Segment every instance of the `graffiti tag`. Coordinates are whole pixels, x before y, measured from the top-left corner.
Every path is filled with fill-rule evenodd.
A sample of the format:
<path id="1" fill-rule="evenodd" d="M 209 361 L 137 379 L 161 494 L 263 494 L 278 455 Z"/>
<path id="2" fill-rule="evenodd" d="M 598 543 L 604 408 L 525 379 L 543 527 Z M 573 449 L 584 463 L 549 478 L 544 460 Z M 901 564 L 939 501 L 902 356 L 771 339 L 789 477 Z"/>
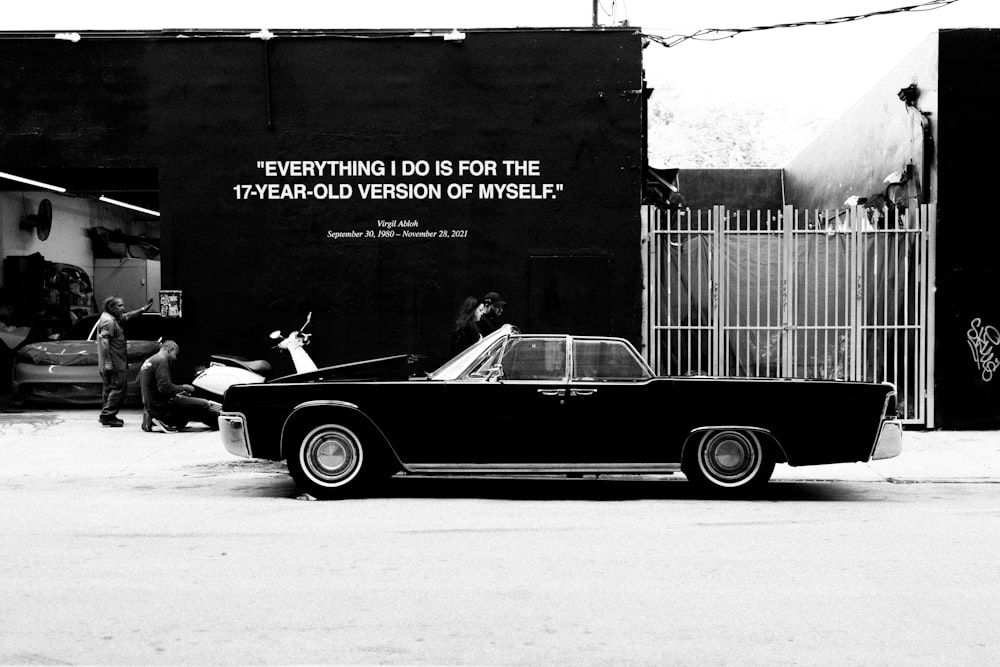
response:
<path id="1" fill-rule="evenodd" d="M 994 374 L 1000 367 L 1000 359 L 997 359 L 994 353 L 994 347 L 1000 344 L 1000 331 L 994 326 L 982 326 L 982 318 L 976 318 L 971 321 L 971 326 L 967 333 L 967 341 L 972 352 L 974 361 L 981 372 L 981 376 L 984 382 L 990 382 L 993 378 Z"/>

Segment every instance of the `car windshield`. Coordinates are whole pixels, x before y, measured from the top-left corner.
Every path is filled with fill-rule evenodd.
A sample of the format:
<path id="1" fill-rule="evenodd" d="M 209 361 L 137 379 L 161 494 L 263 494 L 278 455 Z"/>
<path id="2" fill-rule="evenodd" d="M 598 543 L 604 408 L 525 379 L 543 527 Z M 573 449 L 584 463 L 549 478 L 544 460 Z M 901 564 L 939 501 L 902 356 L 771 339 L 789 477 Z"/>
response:
<path id="1" fill-rule="evenodd" d="M 95 315 L 90 315 L 80 319 L 75 323 L 61 336 L 61 340 L 87 340 L 99 316 Z"/>
<path id="2" fill-rule="evenodd" d="M 517 329 L 506 323 L 490 334 L 457 355 L 429 375 L 431 380 L 450 380 L 458 378 L 486 352 L 495 350 L 495 346 Z"/>

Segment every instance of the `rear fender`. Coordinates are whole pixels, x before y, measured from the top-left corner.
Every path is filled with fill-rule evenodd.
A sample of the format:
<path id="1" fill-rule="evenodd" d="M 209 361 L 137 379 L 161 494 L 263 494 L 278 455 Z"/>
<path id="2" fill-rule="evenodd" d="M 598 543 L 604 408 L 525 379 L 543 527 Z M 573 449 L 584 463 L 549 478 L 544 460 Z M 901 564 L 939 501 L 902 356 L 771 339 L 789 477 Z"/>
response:
<path id="1" fill-rule="evenodd" d="M 385 435 L 375 422 L 356 405 L 345 401 L 327 400 L 317 400 L 303 403 L 295 407 L 286 419 L 282 426 L 280 440 L 280 455 L 282 459 L 287 458 L 286 447 L 286 434 L 304 419 L 318 419 L 322 416 L 332 421 L 339 419 L 364 425 L 377 437 L 389 458 L 390 462 L 402 469 L 403 465 Z"/>
<path id="2" fill-rule="evenodd" d="M 689 433 L 684 443 L 681 454 L 681 460 L 685 461 L 689 448 L 693 448 L 706 433 L 717 431 L 732 430 L 750 432 L 757 436 L 767 451 L 773 455 L 776 462 L 781 463 L 789 462 L 787 455 L 781 444 L 771 431 L 761 427 L 741 425 L 716 425 L 696 428 Z"/>

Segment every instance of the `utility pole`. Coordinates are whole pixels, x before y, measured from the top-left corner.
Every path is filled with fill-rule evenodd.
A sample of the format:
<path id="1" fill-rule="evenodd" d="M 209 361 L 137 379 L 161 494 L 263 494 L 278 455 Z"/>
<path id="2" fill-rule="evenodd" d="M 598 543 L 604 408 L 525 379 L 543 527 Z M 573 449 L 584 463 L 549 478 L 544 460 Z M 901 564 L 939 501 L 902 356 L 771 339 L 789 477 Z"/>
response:
<path id="1" fill-rule="evenodd" d="M 599 0 L 593 0 L 592 10 L 593 22 L 593 27 L 598 27 L 598 12 Z"/>

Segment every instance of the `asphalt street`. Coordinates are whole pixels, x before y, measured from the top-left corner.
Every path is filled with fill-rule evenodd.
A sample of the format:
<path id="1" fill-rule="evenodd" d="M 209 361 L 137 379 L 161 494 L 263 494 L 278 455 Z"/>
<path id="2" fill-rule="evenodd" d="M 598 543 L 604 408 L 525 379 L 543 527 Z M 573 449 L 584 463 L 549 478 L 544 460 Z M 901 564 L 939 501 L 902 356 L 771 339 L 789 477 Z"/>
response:
<path id="1" fill-rule="evenodd" d="M 247 461 L 226 454 L 216 434 L 199 428 L 176 434 L 142 433 L 137 411 L 126 411 L 124 429 L 100 428 L 94 410 L 7 410 L 0 414 L 0 664 L 337 664 L 458 665 L 869 664 L 986 665 L 1000 660 L 1000 438 L 997 433 L 906 432 L 903 456 L 889 461 L 796 469 L 780 466 L 763 497 L 750 501 L 719 501 L 697 496 L 679 475 L 659 479 L 393 480 L 379 497 L 337 502 L 307 502 L 277 463 Z"/>

